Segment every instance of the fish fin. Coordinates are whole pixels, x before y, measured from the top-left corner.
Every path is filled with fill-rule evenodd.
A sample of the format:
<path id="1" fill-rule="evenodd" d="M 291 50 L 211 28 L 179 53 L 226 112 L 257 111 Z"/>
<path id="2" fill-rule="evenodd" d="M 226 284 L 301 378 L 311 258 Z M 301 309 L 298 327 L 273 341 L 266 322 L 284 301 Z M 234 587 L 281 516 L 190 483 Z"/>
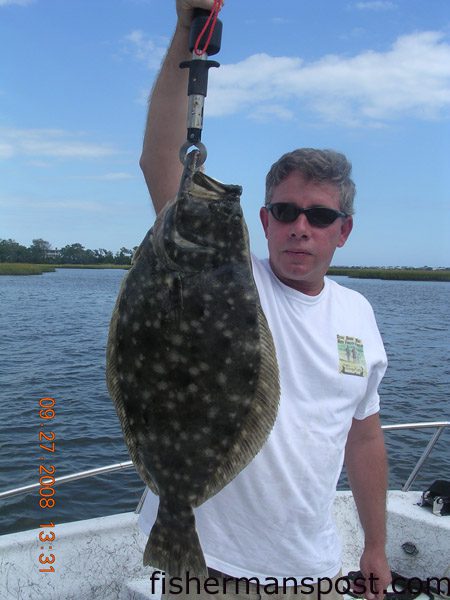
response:
<path id="1" fill-rule="evenodd" d="M 204 493 L 193 502 L 193 506 L 198 506 L 217 493 L 245 468 L 263 447 L 273 427 L 277 415 L 280 395 L 279 374 L 275 348 L 271 332 L 263 311 L 260 304 L 257 309 L 261 352 L 259 376 L 253 401 L 241 427 L 226 456 L 214 475 L 205 487 Z"/>
<path id="2" fill-rule="evenodd" d="M 187 572 L 195 576 L 207 576 L 207 569 L 203 553 L 195 526 L 195 517 L 191 506 L 186 505 L 171 511 L 161 498 L 157 517 L 149 536 L 144 553 L 143 564 L 149 565 L 175 577 L 179 577 Z"/>

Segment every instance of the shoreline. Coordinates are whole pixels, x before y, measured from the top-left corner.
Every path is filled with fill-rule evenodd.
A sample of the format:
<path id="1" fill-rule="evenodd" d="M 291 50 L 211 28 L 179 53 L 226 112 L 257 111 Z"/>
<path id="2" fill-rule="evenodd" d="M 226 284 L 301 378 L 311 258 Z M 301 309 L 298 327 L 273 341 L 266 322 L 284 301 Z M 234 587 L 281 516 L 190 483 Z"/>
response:
<path id="1" fill-rule="evenodd" d="M 350 278 L 371 279 L 396 280 L 401 281 L 435 281 L 446 282 L 450 281 L 450 269 L 439 269 L 401 268 L 392 267 L 390 268 L 366 267 L 330 267 L 326 275 L 339 275 L 346 276 Z"/>
<path id="2" fill-rule="evenodd" d="M 0 276 L 5 275 L 18 276 L 39 275 L 50 272 L 54 272 L 58 269 L 119 269 L 128 270 L 131 265 L 101 264 L 92 264 L 88 265 L 80 264 L 44 264 L 22 263 L 0 263 Z"/>
<path id="3" fill-rule="evenodd" d="M 450 281 L 450 269 L 443 269 L 397 268 L 357 267 L 331 267 L 326 275 L 346 276 L 350 278 L 358 278 L 392 280 L 411 281 L 442 281 L 446 282 Z M 101 264 L 92 264 L 88 265 L 80 264 L 42 264 L 20 263 L 0 263 L 0 276 L 5 275 L 17 276 L 40 275 L 44 273 L 53 272 L 57 269 L 117 269 L 128 270 L 131 265 Z"/>

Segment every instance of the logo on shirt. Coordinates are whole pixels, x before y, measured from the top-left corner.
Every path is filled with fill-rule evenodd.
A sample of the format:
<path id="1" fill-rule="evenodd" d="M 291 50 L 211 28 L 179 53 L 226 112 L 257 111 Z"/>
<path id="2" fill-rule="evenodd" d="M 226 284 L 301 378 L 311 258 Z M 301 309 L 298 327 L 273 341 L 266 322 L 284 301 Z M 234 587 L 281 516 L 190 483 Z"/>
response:
<path id="1" fill-rule="evenodd" d="M 367 377 L 367 368 L 364 353 L 363 343 L 360 339 L 349 336 L 337 335 L 337 341 L 339 361 L 339 373 L 359 376 L 362 377 Z"/>

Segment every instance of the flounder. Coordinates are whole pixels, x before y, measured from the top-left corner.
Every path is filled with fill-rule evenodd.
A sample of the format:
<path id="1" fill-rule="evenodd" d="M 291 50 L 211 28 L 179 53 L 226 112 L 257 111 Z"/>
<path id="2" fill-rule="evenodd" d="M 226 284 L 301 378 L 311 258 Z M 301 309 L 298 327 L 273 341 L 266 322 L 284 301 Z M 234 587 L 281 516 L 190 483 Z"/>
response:
<path id="1" fill-rule="evenodd" d="M 123 282 L 112 316 L 107 349 L 107 382 L 132 460 L 141 478 L 160 499 L 157 518 L 151 531 L 144 554 L 144 563 L 177 577 L 188 570 L 193 575 L 207 574 L 204 557 L 196 531 L 193 509 L 218 492 L 246 466 L 263 446 L 275 422 L 279 399 L 279 377 L 274 345 L 253 278 L 247 230 L 240 205 L 241 187 L 219 183 L 196 169 L 197 151 L 188 155 L 177 198 L 165 207 L 137 250 L 131 268 Z"/>

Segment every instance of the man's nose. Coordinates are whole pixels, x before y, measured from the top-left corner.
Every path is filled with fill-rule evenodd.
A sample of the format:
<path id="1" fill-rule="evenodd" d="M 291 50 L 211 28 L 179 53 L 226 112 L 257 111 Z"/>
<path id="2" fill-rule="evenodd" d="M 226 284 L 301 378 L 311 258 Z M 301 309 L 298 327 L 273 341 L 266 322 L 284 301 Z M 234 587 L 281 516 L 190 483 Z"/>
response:
<path id="1" fill-rule="evenodd" d="M 300 214 L 299 216 L 291 225 L 290 237 L 309 237 L 310 233 L 310 225 L 305 214 Z"/>

